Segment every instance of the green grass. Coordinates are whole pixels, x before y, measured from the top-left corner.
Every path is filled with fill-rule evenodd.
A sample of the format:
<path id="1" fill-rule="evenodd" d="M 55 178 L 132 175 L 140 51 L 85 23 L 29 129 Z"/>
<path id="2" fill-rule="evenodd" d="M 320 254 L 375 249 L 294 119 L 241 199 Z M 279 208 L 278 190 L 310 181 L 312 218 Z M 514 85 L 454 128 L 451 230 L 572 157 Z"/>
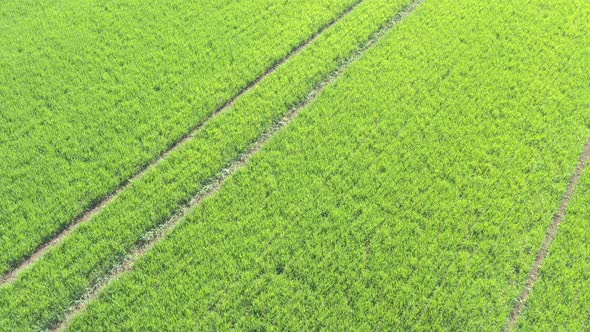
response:
<path id="1" fill-rule="evenodd" d="M 0 275 L 8 271 L 75 218 L 138 171 L 272 65 L 351 5 L 356 0 L 282 1 L 261 0 L 251 1 L 208 0 L 187 2 L 175 0 L 153 1 L 27 1 L 5 0 L 0 7 L 0 190 Z"/>
<path id="2" fill-rule="evenodd" d="M 433 0 L 426 3 L 330 88 L 287 129 L 277 135 L 249 165 L 230 179 L 219 193 L 203 204 L 169 236 L 145 256 L 131 272 L 115 282 L 72 324 L 71 330 L 120 329 L 167 329 L 406 330 L 500 330 L 504 327 L 569 180 L 590 129 L 588 101 L 590 60 L 584 47 L 590 28 L 585 20 L 589 10 L 583 1 L 517 1 Z"/>
<path id="3" fill-rule="evenodd" d="M 164 222 L 207 183 L 217 172 L 237 158 L 267 129 L 293 106 L 304 100 L 307 95 L 319 82 L 357 49 L 375 31 L 398 11 L 406 1 L 368 0 L 361 4 L 348 16 L 324 33 L 308 48 L 285 64 L 253 90 L 237 100 L 233 107 L 210 122 L 199 132 L 192 141 L 170 155 L 168 159 L 134 183 L 89 223 L 83 225 L 56 248 L 19 276 L 17 281 L 0 288 L 0 330 L 23 328 L 45 328 L 54 324 L 63 318 L 64 312 L 90 287 L 120 262 L 122 258 L 141 242 L 145 234 Z"/>

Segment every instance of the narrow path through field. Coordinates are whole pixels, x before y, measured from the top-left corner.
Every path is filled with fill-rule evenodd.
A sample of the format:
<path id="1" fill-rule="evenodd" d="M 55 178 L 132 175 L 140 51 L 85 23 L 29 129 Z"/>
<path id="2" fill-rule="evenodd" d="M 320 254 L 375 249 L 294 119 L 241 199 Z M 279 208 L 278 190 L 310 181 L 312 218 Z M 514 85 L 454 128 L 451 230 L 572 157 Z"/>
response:
<path id="1" fill-rule="evenodd" d="M 590 159 L 590 138 L 586 143 L 578 164 L 572 177 L 567 187 L 565 194 L 549 228 L 545 239 L 542 244 L 532 269 L 528 276 L 526 283 L 522 291 L 510 316 L 506 331 L 511 331 L 515 328 L 519 318 L 523 311 L 530 295 L 539 276 L 541 268 L 546 258 L 552 243 L 557 235 L 558 229 L 566 214 L 569 205 L 575 192 L 575 190 Z"/>
<path id="2" fill-rule="evenodd" d="M 316 32 L 308 39 L 295 48 L 283 58 L 277 62 L 245 87 L 223 105 L 215 111 L 206 119 L 195 127 L 185 136 L 173 144 L 166 150 L 130 178 L 120 185 L 112 194 L 108 195 L 95 205 L 78 217 L 64 229 L 48 241 L 41 245 L 37 250 L 32 253 L 30 257 L 20 263 L 17 267 L 0 277 L 0 285 L 14 281 L 20 272 L 38 260 L 53 247 L 60 243 L 76 229 L 81 224 L 88 221 L 95 215 L 99 213 L 103 210 L 133 182 L 139 179 L 149 171 L 154 168 L 175 151 L 193 139 L 196 133 L 213 119 L 230 108 L 238 98 L 258 86 L 260 82 L 273 73 L 284 64 L 307 48 L 312 43 L 325 31 L 339 22 L 356 8 L 364 0 L 358 0 L 333 20 L 324 26 Z"/>
<path id="3" fill-rule="evenodd" d="M 415 0 L 393 17 L 365 43 L 348 59 L 322 81 L 311 91 L 303 102 L 293 108 L 278 122 L 270 129 L 259 137 L 243 155 L 217 174 L 196 196 L 177 213 L 156 231 L 151 236 L 145 243 L 126 258 L 124 262 L 112 271 L 110 275 L 103 279 L 85 294 L 75 307 L 71 308 L 65 319 L 52 329 L 52 331 L 63 331 L 75 317 L 85 310 L 88 304 L 98 297 L 99 293 L 111 283 L 125 273 L 131 271 L 135 263 L 150 249 L 171 232 L 182 219 L 204 200 L 219 191 L 226 180 L 238 170 L 246 165 L 250 159 L 258 153 L 274 135 L 287 126 L 309 105 L 323 92 L 325 88 L 341 77 L 348 68 L 374 46 L 392 29 L 415 11 L 424 0 Z"/>

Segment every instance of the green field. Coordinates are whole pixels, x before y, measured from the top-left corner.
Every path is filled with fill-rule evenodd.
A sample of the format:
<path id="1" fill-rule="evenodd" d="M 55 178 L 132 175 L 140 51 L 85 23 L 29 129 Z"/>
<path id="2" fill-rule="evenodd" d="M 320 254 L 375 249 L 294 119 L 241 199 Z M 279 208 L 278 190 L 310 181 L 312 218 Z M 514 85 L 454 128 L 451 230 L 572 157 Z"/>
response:
<path id="1" fill-rule="evenodd" d="M 247 1 L 74 2 L 70 0 L 26 2 L 8 1 L 0 5 L 0 80 L 0 134 L 0 273 L 9 276 L 0 282 L 0 331 L 63 329 L 80 330 L 432 330 L 496 331 L 505 329 L 577 331 L 590 329 L 590 247 L 588 240 L 590 181 L 579 161 L 590 136 L 590 3 L 584 0 L 477 0 Z M 577 171 L 583 174 L 552 244 L 545 239 Z M 544 244 L 551 246 L 521 314 L 511 318 Z M 60 233 L 93 207 L 105 205 L 68 233 Z M 39 249 L 54 238 L 60 239 L 39 253 Z"/>

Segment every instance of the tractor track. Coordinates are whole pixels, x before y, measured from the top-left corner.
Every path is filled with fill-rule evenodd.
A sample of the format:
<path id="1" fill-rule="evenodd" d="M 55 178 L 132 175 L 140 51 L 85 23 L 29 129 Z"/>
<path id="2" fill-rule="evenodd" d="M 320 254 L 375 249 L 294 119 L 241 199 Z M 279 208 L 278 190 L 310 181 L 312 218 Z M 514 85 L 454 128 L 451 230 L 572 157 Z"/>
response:
<path id="1" fill-rule="evenodd" d="M 135 263 L 174 229 L 182 219 L 206 199 L 216 194 L 222 187 L 226 180 L 247 164 L 277 133 L 292 123 L 302 111 L 318 98 L 325 89 L 341 77 L 351 65 L 361 58 L 367 51 L 373 47 L 391 30 L 417 9 L 426 0 L 415 0 L 386 22 L 384 26 L 376 32 L 350 57 L 323 80 L 297 105 L 290 110 L 281 120 L 277 122 L 254 142 L 247 151 L 214 176 L 207 185 L 171 218 L 152 233 L 150 238 L 137 248 L 107 276 L 103 278 L 87 291 L 82 297 L 67 313 L 65 318 L 50 330 L 55 331 L 63 331 L 80 314 L 85 310 L 89 303 L 98 298 L 101 291 L 124 274 L 131 271 Z"/>

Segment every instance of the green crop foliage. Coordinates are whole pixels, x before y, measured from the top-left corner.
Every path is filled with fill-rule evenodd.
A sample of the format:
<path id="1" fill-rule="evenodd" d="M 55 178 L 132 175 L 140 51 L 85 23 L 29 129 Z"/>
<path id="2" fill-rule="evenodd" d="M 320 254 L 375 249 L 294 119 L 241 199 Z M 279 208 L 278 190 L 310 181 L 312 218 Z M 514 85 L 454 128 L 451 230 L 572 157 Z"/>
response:
<path id="1" fill-rule="evenodd" d="M 84 211 L 95 204 L 178 140 L 244 87 L 352 4 L 356 0 L 260 0 L 252 1 L 220 0 L 192 1 L 167 0 L 159 1 L 29 1 L 5 0 L 0 8 L 0 274 L 5 273 Z"/>
<path id="2" fill-rule="evenodd" d="M 337 24 L 326 31 L 306 49 L 264 80 L 254 89 L 236 101 L 232 108 L 213 119 L 198 133 L 192 141 L 173 153 L 163 162 L 129 187 L 101 213 L 80 227 L 59 246 L 52 250 L 29 269 L 24 271 L 16 281 L 0 288 L 0 330 L 47 328 L 62 319 L 65 311 L 89 288 L 119 263 L 121 259 L 141 242 L 145 234 L 167 220 L 186 202 L 194 195 L 219 171 L 234 160 L 292 107 L 300 103 L 315 86 L 349 56 L 403 6 L 408 1 L 367 0 Z"/>
<path id="3" fill-rule="evenodd" d="M 517 328 L 524 331 L 586 331 L 590 329 L 590 313 L 589 309 L 590 297 L 590 235 L 588 231 L 590 224 L 590 175 L 587 170 L 585 178 L 577 189 L 576 194 L 568 209 L 566 218 L 561 226 L 547 258 L 542 268 L 540 276 L 527 303 Z"/>
<path id="4" fill-rule="evenodd" d="M 541 269 L 540 275 L 518 323 L 518 329 L 526 331 L 581 331 L 590 329 L 590 312 L 588 308 L 590 301 L 590 234 L 588 230 L 590 218 L 590 172 L 586 169 L 581 182 L 578 187 L 568 208 L 566 216 L 559 228 L 557 236 Z M 571 58 L 570 63 L 577 60 L 581 72 L 585 72 L 586 76 L 579 80 L 573 80 L 562 89 L 579 86 L 584 87 L 590 80 L 590 73 L 587 69 L 590 63 L 590 3 L 578 4 L 578 11 L 583 13 L 576 22 L 578 26 L 578 34 L 586 38 L 580 40 L 577 51 L 580 55 L 580 59 Z M 571 111 L 587 114 L 590 103 Z M 581 96 L 582 100 L 590 101 L 590 91 L 586 90 Z"/>
<path id="5" fill-rule="evenodd" d="M 70 330 L 501 330 L 505 326 L 590 132 L 590 6 L 586 0 L 428 0 L 345 73 L 213 196 L 201 204 L 127 273 L 107 287 L 71 325 Z M 0 83 L 0 118 L 0 271 L 4 271 L 151 160 L 284 55 L 348 7 L 353 1 L 297 1 L 103 2 L 39 2 L 7 0 L 0 7 Z M 191 141 L 132 184 L 102 211 L 11 282 L 0 287 L 0 331 L 44 330 L 61 321 L 68 309 L 199 191 L 333 71 L 410 0 L 365 0 L 349 15 L 201 129 Z M 588 330 L 588 262 L 590 255 L 587 232 L 590 180 L 585 175 L 518 327 L 524 330 Z"/>
<path id="6" fill-rule="evenodd" d="M 540 275 L 533 289 L 524 311 L 518 323 L 518 329 L 526 331 L 581 331 L 590 329 L 590 234 L 588 230 L 590 218 L 590 173 L 587 168 L 567 210 L 566 216 L 559 228 L 557 235 L 551 247 L 548 255 L 541 269 Z M 576 51 L 580 54 L 578 59 L 574 55 L 568 62 L 580 61 L 576 65 L 585 76 L 578 80 L 573 79 L 561 89 L 576 89 L 582 93 L 579 100 L 586 100 L 586 104 L 570 111 L 586 115 L 590 106 L 590 91 L 581 89 L 590 82 L 590 72 L 588 68 L 590 64 L 590 2 L 577 3 L 578 18 L 575 22 L 578 29 L 577 33 L 582 37 Z"/>
<path id="7" fill-rule="evenodd" d="M 500 0 L 491 2 L 471 0 L 429 0 L 351 68 L 342 79 L 329 88 L 284 131 L 279 133 L 247 167 L 231 177 L 217 195 L 207 200 L 169 236 L 145 256 L 131 272 L 115 282 L 71 325 L 72 330 L 114 329 L 187 330 L 229 329 L 248 330 L 501 330 L 504 326 L 576 165 L 590 128 L 588 100 L 590 90 L 588 49 L 588 7 L 583 0 Z"/>
<path id="8" fill-rule="evenodd" d="M 585 179 L 579 186 L 576 194 L 568 209 L 567 215 L 551 248 L 548 256 L 541 270 L 540 276 L 533 290 L 522 316 L 519 321 L 519 329 L 526 331 L 584 331 L 590 329 L 590 314 L 588 310 L 590 301 L 590 235 L 588 231 L 590 219 L 590 183 L 587 171 Z"/>

